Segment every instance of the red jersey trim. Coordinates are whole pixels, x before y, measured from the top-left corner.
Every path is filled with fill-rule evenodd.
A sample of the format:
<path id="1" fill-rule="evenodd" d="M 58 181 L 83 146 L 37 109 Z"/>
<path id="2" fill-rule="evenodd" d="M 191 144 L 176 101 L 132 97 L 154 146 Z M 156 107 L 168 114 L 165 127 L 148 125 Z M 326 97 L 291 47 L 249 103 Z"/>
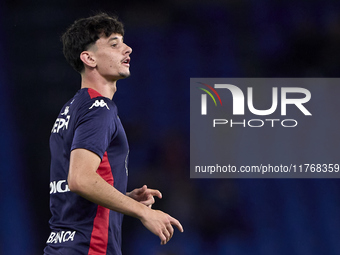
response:
<path id="1" fill-rule="evenodd" d="M 90 96 L 91 99 L 98 97 L 102 97 L 102 95 L 98 92 L 95 90 L 91 88 L 88 88 L 88 92 Z"/>
<path id="2" fill-rule="evenodd" d="M 91 235 L 90 246 L 89 250 L 88 255 L 99 255 L 106 254 L 108 241 L 109 218 L 110 210 L 102 206 L 98 205 L 97 212 L 93 224 L 93 229 Z M 110 165 L 108 159 L 107 152 L 105 152 L 102 160 L 96 172 L 108 183 L 113 186 L 114 181 Z"/>

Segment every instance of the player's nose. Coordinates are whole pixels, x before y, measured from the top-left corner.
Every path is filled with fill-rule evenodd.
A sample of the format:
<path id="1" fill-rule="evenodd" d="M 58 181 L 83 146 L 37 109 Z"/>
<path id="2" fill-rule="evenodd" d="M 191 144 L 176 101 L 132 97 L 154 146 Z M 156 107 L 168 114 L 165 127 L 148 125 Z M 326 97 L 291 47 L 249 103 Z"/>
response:
<path id="1" fill-rule="evenodd" d="M 124 52 L 124 54 L 131 54 L 132 52 L 132 48 L 129 46 L 125 44 L 126 48 Z"/>

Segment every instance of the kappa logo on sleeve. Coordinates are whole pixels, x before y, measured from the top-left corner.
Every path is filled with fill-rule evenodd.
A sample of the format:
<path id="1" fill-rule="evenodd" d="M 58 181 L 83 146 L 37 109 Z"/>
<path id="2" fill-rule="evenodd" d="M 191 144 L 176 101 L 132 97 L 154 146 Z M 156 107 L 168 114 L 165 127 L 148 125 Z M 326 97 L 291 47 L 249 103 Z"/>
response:
<path id="1" fill-rule="evenodd" d="M 105 107 L 109 110 L 110 110 L 106 103 L 105 103 L 103 99 L 99 100 L 101 101 L 97 100 L 95 101 L 89 109 L 92 109 L 94 107 Z"/>

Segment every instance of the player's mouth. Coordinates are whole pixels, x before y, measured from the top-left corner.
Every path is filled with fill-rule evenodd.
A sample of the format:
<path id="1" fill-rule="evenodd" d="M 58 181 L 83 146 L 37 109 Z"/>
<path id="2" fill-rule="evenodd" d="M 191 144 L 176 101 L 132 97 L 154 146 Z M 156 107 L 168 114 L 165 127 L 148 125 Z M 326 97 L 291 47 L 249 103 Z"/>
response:
<path id="1" fill-rule="evenodd" d="M 122 61 L 122 64 L 125 66 L 129 67 L 130 65 L 129 66 L 130 60 L 130 59 L 128 56 L 126 59 L 125 57 Z"/>

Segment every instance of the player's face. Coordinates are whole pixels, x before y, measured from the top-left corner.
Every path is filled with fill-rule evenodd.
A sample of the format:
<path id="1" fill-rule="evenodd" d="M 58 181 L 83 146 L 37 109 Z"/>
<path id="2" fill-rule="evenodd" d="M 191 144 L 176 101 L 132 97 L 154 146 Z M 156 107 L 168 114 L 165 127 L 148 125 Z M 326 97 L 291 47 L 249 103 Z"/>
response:
<path id="1" fill-rule="evenodd" d="M 113 34 L 108 37 L 100 37 L 96 42 L 94 46 L 96 48 L 94 52 L 96 59 L 98 72 L 104 77 L 109 80 L 116 80 L 124 78 L 130 76 L 130 72 L 129 67 L 130 59 L 129 55 L 132 53 L 132 49 L 124 43 L 122 35 L 118 34 Z"/>

